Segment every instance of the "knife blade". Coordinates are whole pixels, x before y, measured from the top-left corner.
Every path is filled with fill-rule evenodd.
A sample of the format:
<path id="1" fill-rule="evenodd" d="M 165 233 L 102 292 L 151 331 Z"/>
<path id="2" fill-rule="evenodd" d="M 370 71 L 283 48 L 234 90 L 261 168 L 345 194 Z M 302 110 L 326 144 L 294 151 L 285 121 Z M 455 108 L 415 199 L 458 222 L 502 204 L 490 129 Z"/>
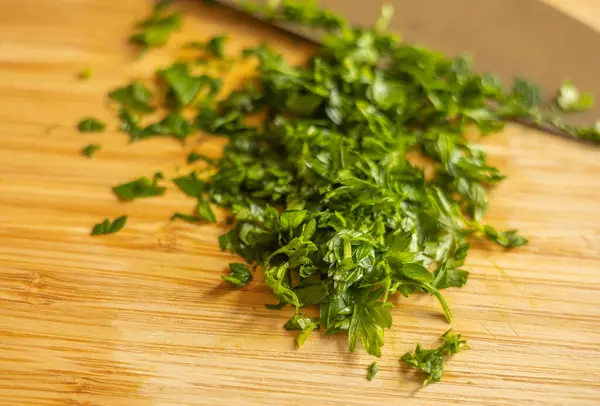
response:
<path id="1" fill-rule="evenodd" d="M 417 2 L 412 0 L 320 0 L 321 5 L 359 26 L 371 26 L 376 20 L 383 4 L 391 3 L 396 11 L 388 27 L 406 41 L 441 51 L 451 56 L 468 54 L 474 57 L 474 66 L 477 71 L 494 73 L 509 84 L 516 77 L 524 77 L 540 85 L 546 92 L 545 96 L 551 99 L 564 80 L 570 80 L 578 87 L 600 97 L 600 33 L 554 8 L 538 0 L 421 0 Z M 568 121 L 577 124 L 589 124 L 600 118 L 600 106 L 587 112 L 568 116 Z M 277 24 L 282 28 L 314 41 L 320 41 L 320 34 L 313 31 L 300 30 L 292 24 Z M 235 5 L 235 0 L 220 0 L 224 4 Z"/>

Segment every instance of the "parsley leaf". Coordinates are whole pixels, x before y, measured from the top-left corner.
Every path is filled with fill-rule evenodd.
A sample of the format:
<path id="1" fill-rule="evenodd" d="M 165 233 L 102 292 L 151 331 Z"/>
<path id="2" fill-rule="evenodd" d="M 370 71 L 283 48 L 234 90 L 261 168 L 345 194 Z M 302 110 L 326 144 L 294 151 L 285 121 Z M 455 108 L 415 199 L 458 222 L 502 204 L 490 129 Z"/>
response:
<path id="1" fill-rule="evenodd" d="M 316 321 L 311 321 L 311 322 L 307 327 L 303 329 L 297 337 L 297 343 L 300 348 L 305 342 L 308 337 L 317 326 L 318 325 Z"/>
<path id="2" fill-rule="evenodd" d="M 461 334 L 455 334 L 450 328 L 442 337 L 443 342 L 441 346 L 436 349 L 425 349 L 418 343 L 413 353 L 408 352 L 402 356 L 401 360 L 405 362 L 409 365 L 421 370 L 428 375 L 423 384 L 426 385 L 432 382 L 439 382 L 442 377 L 445 361 L 445 357 L 456 353 L 463 349 L 468 348 L 466 341 L 461 338 Z"/>
<path id="3" fill-rule="evenodd" d="M 89 158 L 91 158 L 95 153 L 96 152 L 101 149 L 101 146 L 97 144 L 89 144 L 81 150 L 81 154 Z"/>
<path id="4" fill-rule="evenodd" d="M 105 124 L 93 117 L 89 117 L 84 119 L 79 122 L 78 127 L 79 131 L 87 133 L 92 132 L 103 132 L 105 129 Z"/>
<path id="5" fill-rule="evenodd" d="M 173 32 L 178 31 L 181 27 L 181 13 L 167 13 L 167 9 L 173 1 L 158 0 L 155 5 L 152 14 L 147 18 L 137 23 L 136 26 L 137 31 L 130 36 L 130 42 L 140 46 L 145 49 L 153 47 L 160 47 L 166 44 Z"/>
<path id="6" fill-rule="evenodd" d="M 379 367 L 377 363 L 375 362 L 373 362 L 368 368 L 368 372 L 367 377 L 369 381 L 372 381 L 375 377 L 378 371 L 379 371 Z"/>
<path id="7" fill-rule="evenodd" d="M 182 219 L 180 220 L 186 221 L 192 223 L 196 223 L 202 221 L 202 219 L 195 215 L 186 214 L 177 212 L 178 213 L 173 214 L 171 218 L 171 220 Z"/>
<path id="8" fill-rule="evenodd" d="M 137 136 L 134 139 L 145 139 L 157 136 L 170 136 L 183 141 L 194 132 L 194 126 L 177 112 L 175 112 L 170 114 L 157 123 L 151 124 L 143 129 L 136 132 Z"/>
<path id="9" fill-rule="evenodd" d="M 359 302 L 354 305 L 350 322 L 348 329 L 349 339 L 349 350 L 353 352 L 359 337 L 366 351 L 370 354 L 380 357 L 383 344 L 384 329 L 392 327 L 392 320 L 390 310 L 393 306 L 390 302 L 385 303 L 377 302 L 376 296 L 381 292 L 370 293 L 367 289 L 359 294 Z"/>
<path id="10" fill-rule="evenodd" d="M 158 185 L 158 181 L 162 179 L 162 174 L 158 173 L 154 175 L 152 180 L 146 177 L 142 177 L 138 179 L 113 187 L 113 191 L 121 201 L 130 201 L 139 198 L 144 198 L 164 195 L 166 188 Z"/>
<path id="11" fill-rule="evenodd" d="M 109 219 L 105 219 L 102 223 L 96 224 L 93 228 L 91 234 L 93 236 L 99 235 L 110 234 L 115 233 L 121 230 L 125 225 L 127 220 L 127 216 L 122 216 L 115 219 L 111 222 Z"/>
<path id="12" fill-rule="evenodd" d="M 193 151 L 188 154 L 186 162 L 187 161 L 188 164 L 192 164 L 199 161 L 203 161 L 210 165 L 215 166 L 217 164 L 215 160 L 203 154 L 199 153 L 195 151 Z"/>
<path id="13" fill-rule="evenodd" d="M 230 274 L 226 276 L 221 276 L 222 279 L 230 283 L 239 288 L 240 288 L 248 284 L 252 279 L 252 273 L 246 265 L 239 263 L 230 263 L 229 266 L 230 270 Z"/>
<path id="14" fill-rule="evenodd" d="M 206 182 L 198 178 L 196 172 L 192 172 L 186 176 L 184 176 L 173 179 L 173 181 L 178 188 L 187 195 L 193 197 L 199 198 L 205 192 L 206 188 Z"/>
<path id="15" fill-rule="evenodd" d="M 128 85 L 115 89 L 108 94 L 109 99 L 119 103 L 124 109 L 143 114 L 151 113 L 155 110 L 151 105 L 153 97 L 152 92 L 139 81 L 135 81 Z"/>
<path id="16" fill-rule="evenodd" d="M 212 223 L 216 222 L 216 218 L 210 206 L 208 201 L 204 199 L 199 199 L 197 208 L 196 210 L 200 218 L 208 222 Z"/>
<path id="17" fill-rule="evenodd" d="M 189 65 L 182 63 L 177 63 L 160 72 L 161 77 L 163 78 L 179 103 L 184 106 L 189 105 L 194 101 L 203 88 L 209 88 L 209 96 L 214 96 L 219 92 L 223 82 L 217 78 L 213 78 L 207 75 L 193 76 L 190 72 Z"/>

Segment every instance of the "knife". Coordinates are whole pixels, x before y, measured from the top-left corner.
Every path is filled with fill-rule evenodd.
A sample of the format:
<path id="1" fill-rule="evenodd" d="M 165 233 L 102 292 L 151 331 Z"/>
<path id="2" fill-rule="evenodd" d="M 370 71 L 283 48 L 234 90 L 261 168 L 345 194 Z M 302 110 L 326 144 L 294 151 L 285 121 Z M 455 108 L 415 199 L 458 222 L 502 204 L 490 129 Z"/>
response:
<path id="1" fill-rule="evenodd" d="M 476 71 L 496 73 L 505 83 L 511 83 L 515 77 L 524 77 L 540 85 L 548 98 L 552 98 L 564 80 L 569 80 L 580 89 L 590 92 L 600 98 L 600 33 L 552 7 L 537 0 L 339 0 L 320 0 L 321 6 L 360 26 L 370 26 L 376 21 L 382 6 L 390 3 L 394 6 L 395 12 L 389 26 L 392 31 L 400 35 L 405 41 L 441 51 L 451 56 L 468 54 L 474 56 L 474 67 Z M 576 124 L 590 124 L 600 118 L 600 108 L 596 106 L 588 112 L 567 116 L 569 122 Z M 316 42 L 321 39 L 318 33 L 299 29 L 291 24 L 276 24 L 286 30 Z M 220 0 L 225 4 L 235 7 L 235 0 Z"/>

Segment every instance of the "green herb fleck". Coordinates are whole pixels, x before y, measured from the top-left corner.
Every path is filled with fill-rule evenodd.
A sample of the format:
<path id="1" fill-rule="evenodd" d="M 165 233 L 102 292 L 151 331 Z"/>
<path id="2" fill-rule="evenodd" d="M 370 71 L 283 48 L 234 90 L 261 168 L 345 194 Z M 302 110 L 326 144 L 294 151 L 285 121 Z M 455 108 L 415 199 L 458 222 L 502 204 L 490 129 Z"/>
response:
<path id="1" fill-rule="evenodd" d="M 196 162 L 201 161 L 205 162 L 210 165 L 215 166 L 217 165 L 217 162 L 213 159 L 195 151 L 191 151 L 187 157 L 187 162 L 188 164 L 192 164 Z"/>
<path id="2" fill-rule="evenodd" d="M 410 365 L 421 370 L 428 375 L 423 384 L 427 385 L 428 383 L 441 381 L 445 362 L 445 357 L 456 353 L 463 349 L 469 348 L 465 340 L 461 339 L 461 334 L 455 334 L 450 328 L 442 337 L 443 342 L 441 346 L 436 349 L 423 349 L 421 345 L 417 343 L 414 353 L 408 352 L 400 359 Z"/>
<path id="3" fill-rule="evenodd" d="M 222 276 L 221 278 L 239 288 L 240 288 L 248 284 L 252 279 L 252 274 L 250 270 L 246 265 L 239 263 L 230 263 L 229 266 L 230 270 L 230 274 L 226 276 Z"/>
<path id="4" fill-rule="evenodd" d="M 210 206 L 208 201 L 204 199 L 199 199 L 197 209 L 197 213 L 200 218 L 208 222 L 212 223 L 216 222 L 216 218 Z"/>
<path id="5" fill-rule="evenodd" d="M 189 65 L 182 63 L 177 63 L 160 72 L 160 74 L 166 83 L 179 105 L 185 106 L 192 104 L 202 89 L 209 88 L 208 96 L 215 96 L 219 91 L 222 85 L 221 79 L 211 77 L 207 75 L 193 76 L 190 72 Z"/>
<path id="6" fill-rule="evenodd" d="M 379 367 L 377 363 L 375 362 L 373 362 L 368 368 L 368 372 L 367 377 L 369 381 L 372 381 L 375 377 L 378 371 L 379 371 Z"/>
<path id="7" fill-rule="evenodd" d="M 168 13 L 168 8 L 173 1 L 166 0 L 161 0 L 156 2 L 152 14 L 147 18 L 137 23 L 135 33 L 131 35 L 130 42 L 140 46 L 145 49 L 164 46 L 168 41 L 173 32 L 178 31 L 181 27 L 181 13 Z"/>
<path id="8" fill-rule="evenodd" d="M 152 180 L 146 177 L 142 177 L 133 181 L 119 185 L 113 188 L 113 192 L 117 195 L 120 200 L 125 201 L 130 201 L 139 198 L 144 198 L 164 195 L 166 188 L 158 185 L 158 181 L 162 179 L 162 174 L 156 173 Z"/>
<path id="9" fill-rule="evenodd" d="M 96 152 L 101 149 L 101 146 L 97 144 L 89 144 L 81 150 L 81 154 L 89 158 L 91 158 L 95 153 Z"/>
<path id="10" fill-rule="evenodd" d="M 172 180 L 178 188 L 187 195 L 193 197 L 200 198 L 205 191 L 207 186 L 205 181 L 198 178 L 196 172 L 192 172 L 185 176 L 179 177 Z"/>
<path id="11" fill-rule="evenodd" d="M 112 100 L 121 104 L 124 109 L 143 114 L 154 112 L 154 107 L 151 106 L 153 96 L 151 91 L 140 82 L 139 81 L 135 81 L 124 87 L 117 88 L 109 93 L 108 97 Z"/>
<path id="12" fill-rule="evenodd" d="M 78 125 L 78 128 L 80 132 L 88 133 L 93 132 L 103 132 L 105 129 L 105 124 L 97 119 L 92 117 L 88 117 L 80 121 Z"/>
<path id="13" fill-rule="evenodd" d="M 91 233 L 92 236 L 100 235 L 109 234 L 115 233 L 121 230 L 125 225 L 127 220 L 127 216 L 122 216 L 113 220 L 112 222 L 108 219 L 106 219 L 101 223 L 95 225 Z"/>

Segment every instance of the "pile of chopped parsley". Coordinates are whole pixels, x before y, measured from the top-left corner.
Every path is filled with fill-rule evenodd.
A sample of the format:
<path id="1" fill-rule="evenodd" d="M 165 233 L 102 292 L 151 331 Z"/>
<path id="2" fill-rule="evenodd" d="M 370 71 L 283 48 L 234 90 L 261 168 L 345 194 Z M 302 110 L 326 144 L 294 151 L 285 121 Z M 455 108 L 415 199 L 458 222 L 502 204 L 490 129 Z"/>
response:
<path id="1" fill-rule="evenodd" d="M 346 334 L 350 351 L 354 351 L 359 340 L 367 353 L 380 357 L 384 341 L 384 331 L 392 326 L 392 295 L 429 294 L 436 298 L 449 324 L 453 317 L 441 291 L 464 286 L 470 273 L 463 268 L 471 237 L 483 237 L 505 248 L 519 247 L 528 242 L 514 230 L 501 231 L 482 221 L 488 207 L 487 191 L 505 178 L 498 169 L 488 164 L 485 153 L 464 135 L 475 128 L 483 135 L 502 130 L 505 120 L 526 120 L 529 124 L 554 127 L 575 138 L 600 142 L 600 127 L 574 127 L 562 121 L 554 111 L 579 111 L 592 107 L 592 96 L 565 82 L 552 106 L 545 105 L 538 86 L 519 78 L 508 93 L 495 75 L 474 73 L 469 58 L 450 58 L 436 52 L 404 43 L 385 29 L 393 10 L 386 5 L 379 20 L 370 28 L 351 27 L 343 19 L 306 2 L 283 1 L 261 6 L 245 4 L 246 8 L 275 21 L 292 21 L 325 31 L 323 46 L 302 66 L 292 66 L 267 45 L 245 50 L 240 58 L 254 58 L 259 62 L 255 76 L 230 94 L 221 95 L 221 78 L 197 72 L 199 65 L 224 63 L 227 38 L 223 36 L 185 45 L 200 52 L 201 57 L 192 61 L 179 61 L 155 73 L 163 89 L 150 89 L 137 81 L 109 92 L 110 100 L 119 105 L 120 128 L 134 143 L 153 137 L 171 137 L 183 142 L 201 132 L 228 139 L 221 158 L 211 160 L 200 151 L 191 152 L 186 163 L 206 162 L 212 169 L 173 179 L 176 186 L 197 202 L 191 213 L 175 213 L 171 218 L 196 223 L 215 222 L 214 205 L 230 211 L 229 230 L 219 238 L 220 248 L 239 255 L 247 264 L 233 263 L 223 279 L 239 289 L 260 275 L 277 300 L 266 307 L 276 310 L 290 308 L 292 316 L 284 328 L 299 331 L 297 342 L 301 346 L 314 330 Z M 168 1 L 159 1 L 150 17 L 139 23 L 131 41 L 146 49 L 165 44 L 171 34 L 181 26 L 181 14 L 168 12 Z M 440 380 L 445 357 L 467 346 L 458 333 L 446 332 L 443 346 L 434 350 L 424 350 L 419 344 L 414 354 L 407 353 L 402 360 L 430 374 L 425 383 Z M 163 175 L 157 172 L 152 179 L 143 176 L 112 188 L 121 201 L 161 196 L 165 191 Z M 126 216 L 94 226 L 93 235 L 117 232 L 125 225 Z M 80 122 L 80 131 L 104 131 L 104 124 L 91 117 Z M 159 121 L 142 125 L 146 116 L 157 111 L 167 111 Z M 302 311 L 309 306 L 320 309 L 320 317 L 306 317 Z M 90 145 L 81 152 L 89 157 L 101 146 Z M 368 368 L 371 380 L 379 368 L 375 363 Z"/>

